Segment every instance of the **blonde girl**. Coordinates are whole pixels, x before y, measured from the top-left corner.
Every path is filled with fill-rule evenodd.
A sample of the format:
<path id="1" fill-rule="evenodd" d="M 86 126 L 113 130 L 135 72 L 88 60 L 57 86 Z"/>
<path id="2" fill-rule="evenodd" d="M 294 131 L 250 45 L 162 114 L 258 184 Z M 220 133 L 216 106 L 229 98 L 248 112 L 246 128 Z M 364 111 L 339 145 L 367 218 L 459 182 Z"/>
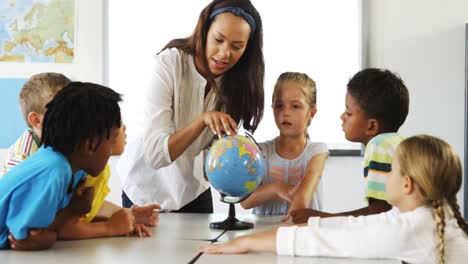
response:
<path id="1" fill-rule="evenodd" d="M 259 144 L 265 157 L 265 175 L 261 186 L 247 199 L 240 204 L 245 208 L 254 208 L 253 213 L 260 215 L 285 215 L 281 221 L 288 220 L 290 211 L 302 208 L 311 208 L 321 210 L 321 191 L 320 180 L 328 154 L 328 149 L 324 143 L 310 142 L 307 130 L 317 110 L 316 105 L 316 86 L 314 81 L 304 73 L 292 72 L 286 72 L 280 75 L 274 88 L 272 104 L 276 126 L 279 130 L 279 136 L 272 140 Z"/>
<path id="2" fill-rule="evenodd" d="M 208 253 L 243 253 L 251 251 L 266 251 L 275 252 L 280 255 L 349 257 L 362 258 L 389 258 L 396 259 L 409 263 L 444 263 L 459 264 L 466 263 L 468 256 L 468 227 L 461 215 L 456 196 L 462 185 L 462 169 L 460 159 L 451 146 L 443 140 L 428 135 L 421 135 L 406 139 L 398 146 L 392 166 L 392 171 L 387 177 L 387 188 L 388 202 L 394 206 L 392 210 L 378 215 L 351 217 L 320 218 L 310 217 L 307 225 L 283 227 L 264 232 L 236 238 L 225 244 L 208 246 L 199 250 Z"/>

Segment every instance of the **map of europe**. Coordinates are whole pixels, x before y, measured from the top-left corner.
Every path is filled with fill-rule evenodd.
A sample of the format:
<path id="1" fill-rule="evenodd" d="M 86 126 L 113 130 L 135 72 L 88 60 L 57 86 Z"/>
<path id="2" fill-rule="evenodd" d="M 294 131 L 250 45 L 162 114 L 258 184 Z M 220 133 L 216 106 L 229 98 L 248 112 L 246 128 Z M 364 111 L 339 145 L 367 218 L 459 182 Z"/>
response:
<path id="1" fill-rule="evenodd" d="M 58 63 L 74 63 L 75 34 L 75 0 L 0 0 L 0 62 L 35 62 Z"/>

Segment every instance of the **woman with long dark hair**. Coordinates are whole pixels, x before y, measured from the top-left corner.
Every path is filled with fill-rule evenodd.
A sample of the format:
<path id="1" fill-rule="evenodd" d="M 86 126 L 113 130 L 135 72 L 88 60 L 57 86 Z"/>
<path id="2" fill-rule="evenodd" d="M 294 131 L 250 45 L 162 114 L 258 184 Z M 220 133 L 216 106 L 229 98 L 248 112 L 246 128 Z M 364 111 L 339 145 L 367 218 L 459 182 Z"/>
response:
<path id="1" fill-rule="evenodd" d="M 143 103 L 144 110 L 145 128 L 141 136 L 134 142 L 129 143 L 118 164 L 118 172 L 121 177 L 123 188 L 122 198 L 124 207 L 154 203 L 160 204 L 163 210 L 196 213 L 213 213 L 211 193 L 203 172 L 203 150 L 215 136 L 229 135 L 237 133 L 238 124 L 242 121 L 244 129 L 254 132 L 262 118 L 264 105 L 264 70 L 262 24 L 260 16 L 249 0 L 215 0 L 202 10 L 196 27 L 192 35 L 186 38 L 171 40 L 156 56 L 150 84 Z"/>

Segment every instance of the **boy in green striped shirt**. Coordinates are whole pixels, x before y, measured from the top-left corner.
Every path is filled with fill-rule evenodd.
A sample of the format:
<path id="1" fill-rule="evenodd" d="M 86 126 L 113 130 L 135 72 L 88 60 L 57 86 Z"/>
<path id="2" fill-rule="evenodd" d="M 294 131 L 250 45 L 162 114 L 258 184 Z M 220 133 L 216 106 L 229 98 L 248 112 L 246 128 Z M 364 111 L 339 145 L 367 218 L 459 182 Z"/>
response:
<path id="1" fill-rule="evenodd" d="M 403 139 L 397 132 L 407 117 L 409 106 L 409 97 L 407 88 L 400 78 L 388 70 L 369 68 L 357 73 L 348 81 L 346 99 L 346 110 L 341 116 L 343 130 L 348 141 L 359 142 L 365 145 L 364 164 L 364 177 L 367 184 L 365 195 L 369 206 L 351 211 L 338 213 L 330 213 L 322 212 L 311 209 L 301 209 L 291 212 L 291 216 L 294 223 L 305 223 L 309 217 L 314 216 L 324 217 L 343 216 L 355 216 L 376 214 L 390 210 L 391 206 L 386 201 L 386 180 L 385 175 L 390 172 L 393 155 L 398 145 Z"/>

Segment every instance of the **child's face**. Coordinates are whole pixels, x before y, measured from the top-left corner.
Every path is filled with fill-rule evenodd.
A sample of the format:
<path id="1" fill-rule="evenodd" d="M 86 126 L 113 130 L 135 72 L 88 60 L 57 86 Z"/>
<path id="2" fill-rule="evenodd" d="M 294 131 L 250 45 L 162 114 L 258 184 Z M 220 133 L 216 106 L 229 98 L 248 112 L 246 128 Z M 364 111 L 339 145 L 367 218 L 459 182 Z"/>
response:
<path id="1" fill-rule="evenodd" d="M 45 114 L 45 113 L 34 112 L 30 112 L 28 115 L 28 122 L 31 124 L 32 128 L 33 131 L 38 138 L 40 140 L 42 137 L 42 131 L 43 121 Z M 55 94 L 49 97 L 46 104 L 52 100 L 55 95 Z M 44 104 L 44 108 L 45 110 L 45 106 Z"/>
<path id="2" fill-rule="evenodd" d="M 293 81 L 284 81 L 279 84 L 278 89 L 273 100 L 273 105 L 272 105 L 274 114 L 275 122 L 279 130 L 281 135 L 288 136 L 292 136 L 305 135 L 309 123 L 316 111 L 315 108 L 311 109 L 307 102 L 301 85 Z"/>
<path id="3" fill-rule="evenodd" d="M 112 148 L 116 143 L 116 141 L 119 135 L 119 129 L 114 127 L 111 131 L 111 134 L 109 138 L 103 138 L 99 146 L 96 150 L 92 152 L 92 154 L 88 156 L 88 160 L 83 168 L 85 171 L 93 176 L 97 176 L 105 167 L 112 153 Z"/>
<path id="4" fill-rule="evenodd" d="M 206 57 L 210 71 L 213 75 L 218 76 L 224 73 L 234 66 L 240 59 L 246 49 L 251 30 L 249 24 L 242 18 L 229 13 L 223 13 L 216 16 L 208 31 L 206 43 Z"/>
<path id="5" fill-rule="evenodd" d="M 126 132 L 126 128 L 125 124 L 122 123 L 120 128 L 119 133 L 115 141 L 115 143 L 112 147 L 112 155 L 120 155 L 123 153 L 126 143 L 126 136 L 127 138 Z"/>
<path id="6" fill-rule="evenodd" d="M 394 206 L 399 207 L 404 196 L 405 184 L 405 179 L 401 173 L 400 164 L 397 155 L 394 156 L 392 163 L 392 168 L 391 172 L 386 175 L 386 186 L 387 202 Z"/>
<path id="7" fill-rule="evenodd" d="M 44 115 L 43 113 L 31 112 L 28 116 L 28 120 L 31 126 L 31 128 L 34 133 L 38 138 L 40 140 L 42 136 L 42 130 Z"/>
<path id="8" fill-rule="evenodd" d="M 364 112 L 359 104 L 355 98 L 347 92 L 345 101 L 346 105 L 346 110 L 341 116 L 342 123 L 342 127 L 345 134 L 346 139 L 352 142 L 359 142 L 365 144 L 373 137 L 367 134 L 368 128 L 368 120 Z"/>

